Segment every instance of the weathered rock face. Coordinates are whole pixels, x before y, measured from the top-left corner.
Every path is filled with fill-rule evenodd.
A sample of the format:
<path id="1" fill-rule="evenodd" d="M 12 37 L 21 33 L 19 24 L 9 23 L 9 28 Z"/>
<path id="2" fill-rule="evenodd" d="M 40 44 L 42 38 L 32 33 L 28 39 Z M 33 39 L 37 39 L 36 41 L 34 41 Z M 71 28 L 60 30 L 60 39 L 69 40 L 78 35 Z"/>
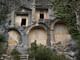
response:
<path id="1" fill-rule="evenodd" d="M 78 51 L 76 42 L 72 40 L 65 42 L 67 43 L 64 47 L 64 45 L 60 43 L 54 44 L 54 46 L 53 50 L 57 52 L 59 55 L 63 55 L 64 54 L 67 59 L 70 60 L 76 60 L 76 54 L 78 54 Z"/>
<path id="2" fill-rule="evenodd" d="M 53 13 L 53 10 L 51 6 L 52 6 L 50 2 L 48 0 L 33 0 L 34 1 L 30 0 L 31 1 L 27 0 L 24 1 L 23 2 L 20 0 L 20 2 L 19 4 L 21 5 L 16 6 L 16 3 L 19 2 L 18 0 L 15 4 L 13 1 L 9 2 L 13 7 L 10 9 L 11 13 L 9 14 L 8 15 L 7 21 L 5 25 L 5 27 L 1 27 L 2 29 L 0 30 L 6 32 L 6 33 L 8 36 L 8 45 L 9 49 L 17 48 L 17 50 L 23 54 L 26 54 L 27 49 L 30 47 L 31 43 L 35 41 L 36 39 L 37 43 L 37 44 L 41 44 L 47 46 L 53 47 L 57 52 L 62 52 L 67 51 L 68 48 L 71 48 L 69 45 L 69 47 L 66 45 L 68 45 L 70 40 L 72 39 L 70 34 L 69 33 L 68 28 L 63 21 L 58 20 L 60 19 L 55 19 L 55 17 Z M 14 6 L 12 5 L 11 3 L 14 3 Z M 17 8 L 13 8 L 15 6 Z M 40 1 L 40 5 L 39 2 L 39 1 Z"/>

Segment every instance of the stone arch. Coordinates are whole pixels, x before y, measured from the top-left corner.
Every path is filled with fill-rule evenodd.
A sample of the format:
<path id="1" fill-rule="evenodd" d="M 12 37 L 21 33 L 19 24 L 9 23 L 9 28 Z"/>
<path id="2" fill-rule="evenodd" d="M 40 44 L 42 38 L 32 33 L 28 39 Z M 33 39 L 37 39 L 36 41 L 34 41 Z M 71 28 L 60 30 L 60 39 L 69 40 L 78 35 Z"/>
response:
<path id="1" fill-rule="evenodd" d="M 52 37 L 51 35 L 52 41 L 51 39 L 52 44 L 55 43 L 59 43 L 60 42 L 64 44 L 69 41 L 71 40 L 71 35 L 69 34 L 69 30 L 67 26 L 63 21 L 57 20 L 54 22 L 53 23 L 51 26 L 52 30 L 51 33 Z"/>
<path id="2" fill-rule="evenodd" d="M 39 24 L 38 25 L 34 25 L 29 28 L 28 31 L 28 35 L 29 45 L 30 47 L 30 44 L 36 40 L 37 44 L 41 44 L 46 46 L 47 45 L 48 37 L 48 31 L 47 27 L 43 26 L 45 25 Z"/>
<path id="3" fill-rule="evenodd" d="M 14 28 L 10 28 L 6 31 L 8 32 L 14 30 L 15 31 L 20 35 L 21 35 L 20 31 L 18 29 Z"/>
<path id="4" fill-rule="evenodd" d="M 9 30 L 8 28 L 8 51 L 10 51 L 10 52 L 19 44 L 21 39 L 21 35 L 19 31 L 18 30 L 14 28 L 10 28 Z"/>
<path id="5" fill-rule="evenodd" d="M 54 27 L 56 23 L 60 21 L 61 23 L 62 21 L 58 19 L 55 19 L 55 20 L 51 22 L 51 24 L 50 29 L 53 30 L 54 30 Z"/>

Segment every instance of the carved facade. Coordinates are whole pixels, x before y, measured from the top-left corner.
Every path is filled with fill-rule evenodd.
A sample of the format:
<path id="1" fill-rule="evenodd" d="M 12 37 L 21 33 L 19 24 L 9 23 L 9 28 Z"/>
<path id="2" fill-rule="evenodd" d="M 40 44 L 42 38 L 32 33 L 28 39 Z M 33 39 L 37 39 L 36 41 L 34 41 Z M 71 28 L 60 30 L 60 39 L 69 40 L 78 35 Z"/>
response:
<path id="1" fill-rule="evenodd" d="M 30 44 L 36 40 L 37 44 L 39 45 L 41 44 L 46 46 L 53 47 L 53 44 L 57 43 L 61 43 L 65 45 L 65 43 L 69 41 L 70 39 L 71 41 L 71 37 L 69 33 L 68 28 L 65 24 L 65 23 L 61 21 L 54 16 L 53 7 L 52 9 L 52 4 L 47 0 L 26 0 L 26 2 L 21 6 L 12 11 L 8 16 L 7 22 L 6 25 L 6 31 L 8 35 L 8 43 L 9 49 L 13 49 L 14 48 L 10 48 L 13 47 L 15 48 L 17 45 L 18 50 L 23 53 L 25 53 L 25 50 L 31 46 L 32 45 Z M 30 3 L 29 5 L 26 3 Z"/>

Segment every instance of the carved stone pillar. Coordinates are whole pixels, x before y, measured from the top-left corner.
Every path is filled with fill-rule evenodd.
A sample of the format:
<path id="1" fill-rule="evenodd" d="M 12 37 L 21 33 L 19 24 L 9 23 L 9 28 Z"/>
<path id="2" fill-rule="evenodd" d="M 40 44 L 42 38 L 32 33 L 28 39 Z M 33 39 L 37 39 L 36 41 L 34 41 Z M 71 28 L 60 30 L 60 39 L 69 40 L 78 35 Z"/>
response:
<path id="1" fill-rule="evenodd" d="M 35 18 L 35 0 L 33 0 L 32 7 L 32 19 L 34 22 Z"/>
<path id="2" fill-rule="evenodd" d="M 15 23 L 15 12 L 14 10 L 11 14 L 11 27 L 14 27 Z"/>

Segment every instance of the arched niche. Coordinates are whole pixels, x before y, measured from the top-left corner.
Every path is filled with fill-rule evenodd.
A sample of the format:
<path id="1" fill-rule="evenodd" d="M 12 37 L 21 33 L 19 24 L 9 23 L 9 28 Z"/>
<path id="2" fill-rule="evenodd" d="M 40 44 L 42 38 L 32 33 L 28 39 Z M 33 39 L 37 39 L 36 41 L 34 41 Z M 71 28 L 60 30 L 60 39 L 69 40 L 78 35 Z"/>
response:
<path id="1" fill-rule="evenodd" d="M 8 37 L 9 35 L 8 40 L 8 50 L 11 51 L 16 47 L 20 40 L 20 36 L 19 32 L 18 32 L 15 30 L 9 30 L 8 33 Z"/>
<path id="2" fill-rule="evenodd" d="M 29 38 L 29 45 L 30 47 L 31 43 L 33 43 L 35 40 L 38 45 L 41 45 L 39 44 L 43 45 L 47 45 L 47 38 L 48 38 L 46 30 L 42 27 L 38 26 L 35 27 L 33 27 L 29 32 L 29 36 L 28 34 Z"/>
<path id="3" fill-rule="evenodd" d="M 69 33 L 68 26 L 67 28 L 66 24 L 62 23 L 64 22 L 58 21 L 56 24 L 55 22 L 53 34 L 54 40 L 54 42 L 58 43 L 59 42 L 63 43 L 64 44 L 68 42 L 70 39 L 71 41 L 71 35 Z"/>

